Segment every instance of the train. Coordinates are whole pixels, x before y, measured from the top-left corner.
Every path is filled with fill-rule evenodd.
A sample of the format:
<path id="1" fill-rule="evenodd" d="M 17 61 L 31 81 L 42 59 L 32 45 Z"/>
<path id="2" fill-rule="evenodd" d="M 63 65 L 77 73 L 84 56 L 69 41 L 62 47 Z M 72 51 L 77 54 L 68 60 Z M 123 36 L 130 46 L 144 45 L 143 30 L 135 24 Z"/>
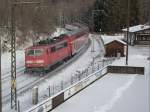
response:
<path id="1" fill-rule="evenodd" d="M 36 44 L 29 47 L 25 49 L 25 72 L 31 72 L 37 71 L 44 72 L 44 73 L 50 70 L 53 65 L 55 65 L 60 62 L 67 60 L 72 57 L 76 54 L 88 43 L 89 39 L 88 37 L 89 33 L 89 29 L 87 26 L 76 24 L 72 24 L 70 25 L 66 25 L 65 30 L 66 28 L 66 33 L 62 34 L 59 36 L 51 38 L 48 38 L 44 40 L 37 42 Z"/>

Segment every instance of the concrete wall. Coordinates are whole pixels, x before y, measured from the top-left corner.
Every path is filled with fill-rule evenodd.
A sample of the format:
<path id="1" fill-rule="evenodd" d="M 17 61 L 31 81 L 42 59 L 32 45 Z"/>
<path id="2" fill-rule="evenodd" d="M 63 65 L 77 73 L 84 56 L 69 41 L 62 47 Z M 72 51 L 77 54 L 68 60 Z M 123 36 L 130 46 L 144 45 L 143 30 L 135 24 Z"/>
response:
<path id="1" fill-rule="evenodd" d="M 128 74 L 140 74 L 144 75 L 144 67 L 139 67 L 125 66 L 108 66 L 108 73 L 115 73 Z"/>

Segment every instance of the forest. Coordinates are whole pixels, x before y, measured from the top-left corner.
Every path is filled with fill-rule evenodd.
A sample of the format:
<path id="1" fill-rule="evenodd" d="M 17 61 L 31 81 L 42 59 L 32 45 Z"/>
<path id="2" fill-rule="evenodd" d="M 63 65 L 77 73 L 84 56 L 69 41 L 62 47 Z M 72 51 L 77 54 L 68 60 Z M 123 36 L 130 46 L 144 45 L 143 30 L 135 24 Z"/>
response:
<path id="1" fill-rule="evenodd" d="M 136 25 L 139 24 L 145 24 L 149 22 L 150 20 L 150 0 L 102 0 L 97 0 L 94 7 L 97 11 L 97 9 L 104 10 L 105 12 L 106 13 L 99 14 L 94 19 L 96 24 L 98 24 L 95 28 L 96 31 L 101 28 L 103 32 L 116 32 L 121 31 L 121 29 L 126 27 L 127 25 L 128 15 L 127 17 L 128 9 L 128 1 L 129 1 L 129 15 L 130 15 L 129 19 L 130 23 L 129 21 L 130 26 Z M 97 20 L 101 20 L 101 23 L 97 23 L 100 22 Z"/>
<path id="2" fill-rule="evenodd" d="M 15 7 L 13 13 L 14 13 L 16 34 L 17 37 L 21 38 L 22 42 L 23 41 L 31 36 L 28 35 L 32 32 L 34 36 L 33 37 L 41 34 L 45 34 L 48 35 L 55 30 L 56 27 L 63 27 L 65 23 L 66 24 L 69 23 L 78 22 L 89 26 L 89 28 L 95 32 L 99 32 L 114 33 L 120 32 L 123 27 L 124 29 L 127 25 L 127 13 L 128 1 L 130 2 L 130 19 L 129 17 L 130 22 L 130 26 L 140 24 L 148 24 L 150 21 L 150 0 L 4 0 L 0 0 L 0 24 L 1 30 L 0 28 L 1 35 L 3 35 L 7 32 L 10 31 L 5 29 L 5 27 L 8 27 L 8 30 L 11 25 L 12 11 L 12 4 Z"/>

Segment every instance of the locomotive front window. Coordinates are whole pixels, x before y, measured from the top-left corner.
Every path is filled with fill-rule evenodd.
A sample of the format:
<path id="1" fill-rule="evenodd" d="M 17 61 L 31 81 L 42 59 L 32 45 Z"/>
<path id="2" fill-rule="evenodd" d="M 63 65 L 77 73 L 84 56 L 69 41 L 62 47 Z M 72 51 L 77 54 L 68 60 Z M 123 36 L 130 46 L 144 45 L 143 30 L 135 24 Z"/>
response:
<path id="1" fill-rule="evenodd" d="M 34 55 L 34 50 L 28 50 L 27 53 L 27 55 Z"/>
<path id="2" fill-rule="evenodd" d="M 32 49 L 34 50 L 29 50 L 27 51 L 27 55 L 32 56 L 38 56 L 42 55 L 43 51 L 44 50 L 38 49 Z"/>
<path id="3" fill-rule="evenodd" d="M 43 50 L 35 50 L 34 54 L 35 56 L 39 56 L 42 55 Z"/>

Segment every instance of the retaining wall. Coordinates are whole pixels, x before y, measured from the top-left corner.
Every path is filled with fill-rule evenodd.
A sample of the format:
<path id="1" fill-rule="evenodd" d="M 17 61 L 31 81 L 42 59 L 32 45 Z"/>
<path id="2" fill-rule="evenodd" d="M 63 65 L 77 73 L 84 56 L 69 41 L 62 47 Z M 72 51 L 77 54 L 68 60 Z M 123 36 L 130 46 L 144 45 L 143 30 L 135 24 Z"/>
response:
<path id="1" fill-rule="evenodd" d="M 144 67 L 140 67 L 126 66 L 108 66 L 108 73 L 116 73 L 129 74 L 139 74 L 144 75 Z"/>

